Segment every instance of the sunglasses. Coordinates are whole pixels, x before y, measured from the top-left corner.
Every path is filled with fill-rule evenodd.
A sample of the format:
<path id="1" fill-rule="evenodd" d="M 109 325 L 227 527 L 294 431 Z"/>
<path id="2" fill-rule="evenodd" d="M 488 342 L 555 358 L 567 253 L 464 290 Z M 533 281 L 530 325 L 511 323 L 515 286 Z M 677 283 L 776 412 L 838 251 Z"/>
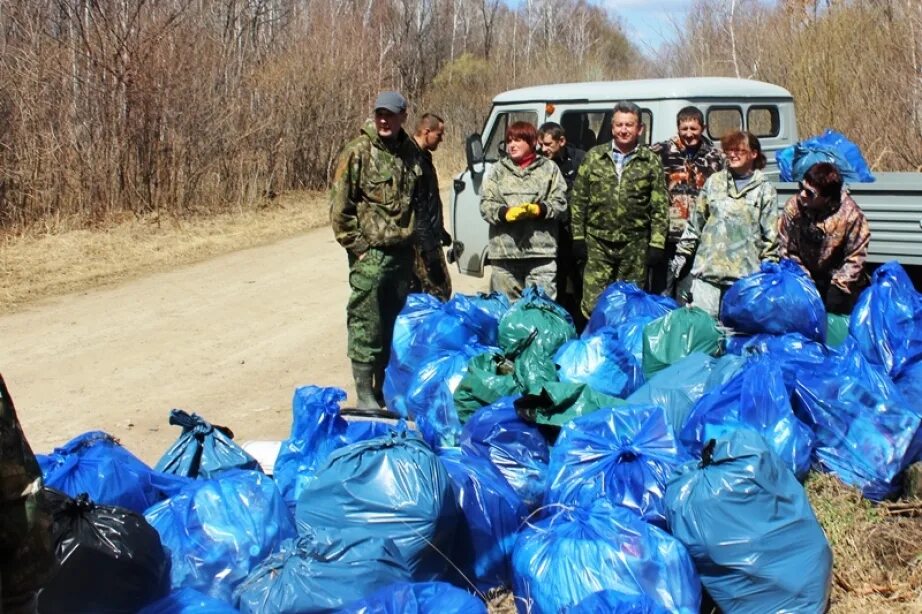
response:
<path id="1" fill-rule="evenodd" d="M 816 198 L 819 194 L 817 190 L 806 185 L 802 181 L 798 183 L 799 191 L 806 194 L 810 198 Z"/>

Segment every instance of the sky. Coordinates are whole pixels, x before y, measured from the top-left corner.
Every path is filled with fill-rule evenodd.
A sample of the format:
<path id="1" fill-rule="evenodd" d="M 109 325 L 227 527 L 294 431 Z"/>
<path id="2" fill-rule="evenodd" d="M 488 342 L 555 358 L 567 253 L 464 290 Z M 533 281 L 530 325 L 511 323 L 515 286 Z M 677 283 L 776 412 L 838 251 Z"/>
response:
<path id="1" fill-rule="evenodd" d="M 642 52 L 647 53 L 658 48 L 663 41 L 674 37 L 677 27 L 682 25 L 688 12 L 693 4 L 693 0 L 602 0 L 599 4 L 621 18 L 622 25 L 628 37 Z"/>

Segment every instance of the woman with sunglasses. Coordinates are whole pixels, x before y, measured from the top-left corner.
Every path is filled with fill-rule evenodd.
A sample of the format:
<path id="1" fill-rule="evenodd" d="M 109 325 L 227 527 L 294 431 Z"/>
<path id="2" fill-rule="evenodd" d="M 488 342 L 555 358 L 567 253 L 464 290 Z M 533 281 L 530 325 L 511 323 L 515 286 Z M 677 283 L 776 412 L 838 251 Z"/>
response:
<path id="1" fill-rule="evenodd" d="M 758 270 L 762 260 L 777 260 L 777 193 L 762 171 L 766 163 L 758 138 L 749 132 L 735 131 L 724 136 L 720 142 L 726 158 L 726 168 L 710 176 L 701 190 L 690 214 L 688 223 L 676 247 L 676 254 L 671 263 L 671 272 L 677 279 L 686 275 L 689 267 L 692 278 L 691 304 L 717 317 L 724 294 L 735 281 Z"/>
<path id="2" fill-rule="evenodd" d="M 850 314 L 858 295 L 869 281 L 864 269 L 870 237 L 869 226 L 865 215 L 843 187 L 843 178 L 834 164 L 822 162 L 810 166 L 799 185 L 800 191 L 788 200 L 779 222 L 779 239 L 781 255 L 798 263 L 810 274 L 823 298 L 828 313 Z"/>

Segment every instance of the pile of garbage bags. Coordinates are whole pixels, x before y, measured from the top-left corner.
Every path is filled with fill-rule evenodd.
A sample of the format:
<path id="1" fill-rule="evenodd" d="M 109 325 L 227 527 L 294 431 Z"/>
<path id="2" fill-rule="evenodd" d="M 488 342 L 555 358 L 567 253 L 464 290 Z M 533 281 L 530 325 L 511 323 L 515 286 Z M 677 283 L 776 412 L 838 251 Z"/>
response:
<path id="1" fill-rule="evenodd" d="M 178 409 L 169 418 L 183 433 L 152 469 L 103 432 L 87 433 L 39 460 L 55 513 L 55 539 L 61 572 L 40 597 L 40 611 L 81 611 L 79 603 L 101 612 L 486 613 L 485 600 L 496 589 L 511 591 L 518 612 L 699 612 L 705 593 L 722 612 L 824 611 L 830 598 L 831 550 L 801 485 L 810 471 L 831 472 L 875 501 L 900 495 L 904 470 L 922 457 L 922 412 L 913 393 L 922 390 L 922 299 L 897 263 L 880 267 L 848 320 L 827 315 L 811 281 L 791 262 L 780 262 L 737 282 L 727 293 L 719 319 L 619 282 L 607 288 L 582 335 L 562 308 L 533 288 L 513 304 L 498 295 L 456 296 L 444 304 L 424 295 L 412 295 L 398 319 L 384 391 L 388 405 L 400 418 L 391 422 L 346 420 L 342 414 L 343 390 L 308 385 L 294 392 L 291 430 L 267 475 L 225 428 Z"/>

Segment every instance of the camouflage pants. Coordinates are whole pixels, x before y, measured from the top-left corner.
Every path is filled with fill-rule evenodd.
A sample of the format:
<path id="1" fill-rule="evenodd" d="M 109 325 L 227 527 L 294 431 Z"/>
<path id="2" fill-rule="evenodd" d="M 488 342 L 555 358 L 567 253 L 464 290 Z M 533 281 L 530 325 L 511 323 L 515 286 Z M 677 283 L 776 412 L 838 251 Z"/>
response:
<path id="1" fill-rule="evenodd" d="M 524 258 L 520 259 L 499 259 L 490 261 L 493 268 L 490 284 L 491 290 L 505 294 L 511 301 L 520 298 L 525 287 L 530 286 L 536 286 L 542 290 L 552 299 L 556 298 L 556 288 L 557 266 L 554 258 Z"/>
<path id="2" fill-rule="evenodd" d="M 452 284 L 443 249 L 439 248 L 440 258 L 440 265 L 442 269 L 444 277 L 444 282 L 440 284 L 435 282 L 430 278 L 423 254 L 421 250 L 415 249 L 413 268 L 414 270 L 414 278 L 411 287 L 411 292 L 421 292 L 433 295 L 444 303 L 450 299 L 452 292 Z"/>
<path id="3" fill-rule="evenodd" d="M 347 306 L 348 356 L 353 361 L 382 365 L 388 361 L 395 321 L 408 296 L 412 275 L 412 251 L 410 247 L 370 248 L 361 260 L 350 254 L 350 268 L 349 281 L 351 293 Z"/>
<path id="4" fill-rule="evenodd" d="M 589 317 L 600 295 L 608 285 L 616 281 L 632 282 L 641 288 L 645 288 L 646 272 L 646 258 L 648 243 L 647 239 L 628 242 L 611 242 L 591 236 L 587 236 L 587 261 L 584 268 L 583 285 L 583 296 L 581 307 L 584 316 Z"/>

